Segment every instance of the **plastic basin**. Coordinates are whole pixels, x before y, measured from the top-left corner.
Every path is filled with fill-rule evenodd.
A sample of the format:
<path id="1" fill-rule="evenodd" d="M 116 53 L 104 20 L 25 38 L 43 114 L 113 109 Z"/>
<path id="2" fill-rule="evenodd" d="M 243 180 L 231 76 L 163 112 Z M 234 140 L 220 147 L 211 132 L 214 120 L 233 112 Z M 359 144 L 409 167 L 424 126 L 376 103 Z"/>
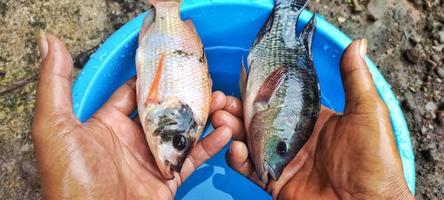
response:
<path id="1" fill-rule="evenodd" d="M 246 56 L 249 48 L 257 33 L 269 14 L 274 4 L 274 0 L 186 0 L 181 9 L 183 19 L 192 19 L 204 44 L 214 85 L 214 90 L 220 90 L 229 95 L 239 96 L 238 80 L 241 58 Z M 73 87 L 73 105 L 76 116 L 82 121 L 87 120 L 98 110 L 117 88 L 136 74 L 134 57 L 137 46 L 137 37 L 143 20 L 144 14 L 132 20 L 111 36 L 92 56 L 78 77 Z M 268 195 L 255 185 L 228 167 L 225 161 L 226 148 L 203 165 L 179 188 L 176 199 L 236 199 L 271 199 Z M 317 26 L 313 47 L 315 66 L 319 75 L 322 94 L 322 103 L 338 112 L 343 112 L 345 97 L 339 69 L 340 59 L 344 50 L 351 41 L 347 36 L 318 15 Z M 405 178 L 411 190 L 415 192 L 415 181 L 414 158 L 409 131 L 398 102 L 389 85 L 370 59 L 367 59 L 376 86 L 380 95 L 390 110 L 391 119 L 400 155 L 403 163 Z M 298 31 L 308 22 L 313 13 L 306 11 L 301 16 L 298 23 Z M 205 136 L 213 129 L 209 125 L 204 132 Z"/>

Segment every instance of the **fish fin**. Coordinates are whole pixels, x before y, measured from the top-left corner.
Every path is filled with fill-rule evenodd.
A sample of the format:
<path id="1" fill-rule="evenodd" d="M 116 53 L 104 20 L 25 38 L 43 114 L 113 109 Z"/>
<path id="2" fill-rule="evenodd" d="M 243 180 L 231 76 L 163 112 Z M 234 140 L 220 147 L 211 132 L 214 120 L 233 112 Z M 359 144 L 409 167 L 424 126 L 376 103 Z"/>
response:
<path id="1" fill-rule="evenodd" d="M 245 100 L 245 96 L 247 80 L 248 76 L 247 71 L 245 67 L 244 60 L 243 56 L 241 59 L 240 74 L 241 75 L 239 85 L 240 83 L 240 91 L 242 96 L 242 100 Z"/>
<path id="2" fill-rule="evenodd" d="M 254 47 L 264 38 L 267 33 L 269 33 L 272 27 L 274 22 L 275 8 L 273 8 L 272 12 L 270 14 L 267 19 L 267 20 L 263 25 L 257 35 L 253 43 L 252 47 Z"/>
<path id="3" fill-rule="evenodd" d="M 183 22 L 193 31 L 197 34 L 197 32 L 194 24 L 192 20 L 190 19 Z"/>
<path id="4" fill-rule="evenodd" d="M 290 5 L 300 10 L 303 10 L 308 4 L 310 0 L 276 0 L 275 5 L 279 5 L 279 4 L 284 6 L 288 6 Z"/>
<path id="5" fill-rule="evenodd" d="M 255 135 L 261 133 L 258 131 L 263 129 L 263 118 L 265 113 L 261 112 L 256 112 L 251 120 L 247 133 L 251 134 L 247 139 L 247 140 L 249 152 L 251 152 L 250 157 L 253 162 L 255 168 L 259 179 L 265 184 L 269 183 L 268 182 L 268 172 L 266 167 L 266 163 L 264 157 L 264 153 L 263 151 L 265 147 L 264 140 L 263 142 L 264 137 L 259 136 L 261 135 Z"/>
<path id="6" fill-rule="evenodd" d="M 309 0 L 290 0 L 292 1 L 292 5 L 296 6 L 299 10 L 301 10 L 305 9 L 305 8 L 308 4 L 311 1 Z"/>
<path id="7" fill-rule="evenodd" d="M 313 16 L 308 23 L 304 28 L 300 36 L 299 37 L 301 41 L 305 46 L 307 50 L 310 57 L 312 56 L 312 44 L 314 35 L 316 28 L 316 15 L 313 15 Z"/>
<path id="8" fill-rule="evenodd" d="M 158 93 L 160 85 L 160 82 L 164 66 L 164 55 L 165 54 L 161 53 L 158 66 L 149 92 L 147 98 L 145 102 L 145 106 L 146 105 L 149 103 L 160 103 L 159 96 L 158 98 Z"/>
<path id="9" fill-rule="evenodd" d="M 149 0 L 149 4 L 154 5 L 155 5 L 159 2 L 164 2 L 168 1 L 181 3 L 183 1 L 181 0 Z"/>
<path id="10" fill-rule="evenodd" d="M 279 67 L 279 68 L 272 72 L 271 74 L 265 81 L 261 86 L 255 100 L 255 104 L 257 102 L 269 102 L 269 101 L 275 92 L 277 88 L 281 85 L 286 76 L 288 69 L 285 67 Z"/>
<path id="11" fill-rule="evenodd" d="M 136 78 L 136 97 L 140 96 L 139 95 L 139 78 Z"/>
<path id="12" fill-rule="evenodd" d="M 155 10 L 154 8 L 150 8 L 147 12 L 145 18 L 144 17 L 142 28 L 139 34 L 139 44 L 144 37 L 145 37 L 146 33 L 149 29 L 152 24 L 154 23 L 155 19 Z"/>
<path id="13" fill-rule="evenodd" d="M 264 174 L 263 172 L 260 176 L 260 178 L 262 182 L 263 183 L 267 185 L 269 181 L 268 174 L 266 171 Z"/>
<path id="14" fill-rule="evenodd" d="M 200 38 L 199 37 L 195 26 L 192 20 L 190 19 L 188 20 L 187 20 L 184 22 L 189 29 L 190 27 L 190 31 L 191 29 L 195 35 L 194 36 L 195 40 L 197 41 L 200 48 L 203 48 L 203 45 Z"/>

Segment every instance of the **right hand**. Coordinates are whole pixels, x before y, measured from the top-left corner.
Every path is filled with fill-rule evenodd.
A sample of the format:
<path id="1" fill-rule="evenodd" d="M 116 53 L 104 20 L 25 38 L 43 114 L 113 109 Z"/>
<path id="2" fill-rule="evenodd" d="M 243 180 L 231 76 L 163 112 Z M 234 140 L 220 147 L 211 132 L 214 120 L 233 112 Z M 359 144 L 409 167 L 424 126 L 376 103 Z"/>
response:
<path id="1" fill-rule="evenodd" d="M 227 155 L 227 159 L 230 166 L 268 192 L 275 198 L 284 199 L 413 199 L 403 176 L 403 170 L 401 160 L 397 150 L 387 107 L 380 98 L 373 83 L 372 77 L 364 59 L 367 49 L 367 44 L 364 39 L 351 44 L 343 56 L 341 68 L 346 95 L 346 104 L 345 113 L 341 114 L 323 107 L 311 138 L 285 169 L 279 180 L 262 183 L 255 172 L 254 166 L 249 157 L 242 117 L 242 106 L 239 100 L 232 97 L 218 96 L 218 101 L 226 102 L 224 109 L 216 112 L 213 119 L 214 128 L 230 126 L 238 141 L 233 142 Z"/>

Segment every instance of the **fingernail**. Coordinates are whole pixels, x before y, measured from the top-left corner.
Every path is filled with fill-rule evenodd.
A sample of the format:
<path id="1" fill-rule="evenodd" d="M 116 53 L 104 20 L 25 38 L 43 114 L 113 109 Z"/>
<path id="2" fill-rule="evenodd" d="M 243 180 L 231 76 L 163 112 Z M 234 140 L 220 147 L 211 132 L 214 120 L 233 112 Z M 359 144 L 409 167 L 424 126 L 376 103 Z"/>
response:
<path id="1" fill-rule="evenodd" d="M 365 59 L 367 52 L 368 45 L 368 41 L 365 39 L 361 39 L 359 42 L 359 53 L 362 59 Z"/>
<path id="2" fill-rule="evenodd" d="M 48 51 L 48 41 L 47 43 L 46 33 L 41 29 L 37 29 L 35 32 L 36 41 L 39 49 L 41 59 L 45 59 L 47 57 Z"/>

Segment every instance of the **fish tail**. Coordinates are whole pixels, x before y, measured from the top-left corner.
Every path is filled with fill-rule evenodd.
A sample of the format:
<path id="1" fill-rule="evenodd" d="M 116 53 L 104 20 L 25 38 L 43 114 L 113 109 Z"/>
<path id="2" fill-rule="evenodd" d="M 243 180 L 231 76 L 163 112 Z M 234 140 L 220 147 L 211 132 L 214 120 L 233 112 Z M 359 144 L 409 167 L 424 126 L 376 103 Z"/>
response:
<path id="1" fill-rule="evenodd" d="M 310 0 L 276 0 L 275 4 L 277 5 L 286 6 L 290 6 L 295 8 L 299 10 L 303 10 L 306 7 Z"/>
<path id="2" fill-rule="evenodd" d="M 149 2 L 151 5 L 155 5 L 159 2 L 164 2 L 168 1 L 173 2 L 179 2 L 177 3 L 181 4 L 182 0 L 149 0 Z"/>

